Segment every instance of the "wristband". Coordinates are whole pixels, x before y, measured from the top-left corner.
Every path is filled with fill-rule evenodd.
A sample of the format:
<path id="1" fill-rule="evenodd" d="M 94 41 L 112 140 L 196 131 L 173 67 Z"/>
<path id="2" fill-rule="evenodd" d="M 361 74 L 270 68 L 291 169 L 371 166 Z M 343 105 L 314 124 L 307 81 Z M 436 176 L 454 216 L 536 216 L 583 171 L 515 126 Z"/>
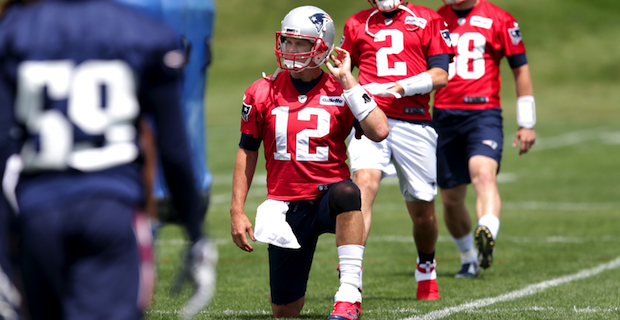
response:
<path id="1" fill-rule="evenodd" d="M 536 121 L 536 116 L 535 101 L 533 96 L 520 96 L 517 100 L 517 122 L 520 127 L 530 129 L 534 128 Z"/>
<path id="2" fill-rule="evenodd" d="M 433 88 L 433 82 L 432 78 L 430 74 L 426 72 L 423 72 L 419 74 L 408 78 L 406 78 L 395 82 L 403 87 L 404 91 L 404 96 L 410 96 L 418 94 L 423 94 L 430 93 Z"/>
<path id="3" fill-rule="evenodd" d="M 342 95 L 356 119 L 360 122 L 365 119 L 368 114 L 378 106 L 375 101 L 361 85 L 358 84 L 352 88 L 348 90 L 344 90 Z"/>

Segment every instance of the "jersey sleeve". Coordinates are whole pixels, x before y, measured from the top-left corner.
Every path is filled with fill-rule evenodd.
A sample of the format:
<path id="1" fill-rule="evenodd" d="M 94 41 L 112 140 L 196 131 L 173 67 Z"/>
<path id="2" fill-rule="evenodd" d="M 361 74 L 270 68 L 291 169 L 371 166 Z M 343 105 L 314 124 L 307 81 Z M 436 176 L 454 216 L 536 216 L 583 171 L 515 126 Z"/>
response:
<path id="1" fill-rule="evenodd" d="M 499 34 L 499 39 L 501 43 L 501 48 L 503 48 L 503 54 L 506 56 L 512 56 L 512 55 L 525 53 L 525 47 L 522 40 L 522 35 L 518 23 L 514 17 L 507 13 L 501 17 L 499 26 L 500 30 L 498 30 Z"/>
<path id="2" fill-rule="evenodd" d="M 447 24 L 443 18 L 437 14 L 433 12 L 429 17 L 428 24 L 426 28 L 426 35 L 429 39 L 426 52 L 427 57 L 430 56 L 444 54 L 454 55 L 453 49 L 451 45 L 450 34 Z"/>
<path id="3" fill-rule="evenodd" d="M 262 119 L 260 109 L 264 102 L 266 96 L 265 92 L 269 92 L 268 82 L 271 80 L 261 79 L 254 83 L 246 90 L 243 98 L 243 102 L 241 114 L 241 123 L 240 127 L 241 133 L 245 134 L 257 139 L 262 139 L 261 125 Z"/>
<path id="4" fill-rule="evenodd" d="M 355 35 L 354 30 L 356 29 L 354 17 L 350 17 L 346 22 L 344 27 L 343 34 L 341 41 L 340 47 L 346 50 L 350 53 L 353 65 L 356 66 L 358 65 L 358 60 L 360 55 L 358 46 L 354 46 L 355 39 Z"/>
<path id="5" fill-rule="evenodd" d="M 194 241 L 201 237 L 202 213 L 203 204 L 195 187 L 193 169 L 188 139 L 186 132 L 180 101 L 180 71 L 166 64 L 164 56 L 178 54 L 179 47 L 173 36 L 168 43 L 163 43 L 156 49 L 144 75 L 140 89 L 141 105 L 154 116 L 157 135 L 157 145 L 166 181 L 169 187 L 175 207 L 185 225 L 190 238 Z"/>

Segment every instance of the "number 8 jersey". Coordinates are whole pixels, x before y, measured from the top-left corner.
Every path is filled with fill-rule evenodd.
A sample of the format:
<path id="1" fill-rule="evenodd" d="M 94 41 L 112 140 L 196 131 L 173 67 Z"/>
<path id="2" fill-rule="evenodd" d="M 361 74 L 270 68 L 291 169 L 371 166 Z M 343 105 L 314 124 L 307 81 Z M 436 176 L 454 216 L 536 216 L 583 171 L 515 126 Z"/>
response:
<path id="1" fill-rule="evenodd" d="M 441 7 L 438 11 L 448 24 L 451 37 L 451 42 L 455 52 L 454 60 L 450 65 L 448 86 L 436 91 L 435 102 L 435 107 L 442 109 L 462 109 L 479 110 L 500 107 L 500 60 L 505 56 L 525 53 L 525 49 L 518 24 L 512 16 L 500 8 L 484 0 L 480 0 L 478 4 L 463 18 L 459 17 L 450 6 L 446 5 Z"/>
<path id="2" fill-rule="evenodd" d="M 244 98 L 241 125 L 241 132 L 264 141 L 264 155 L 266 160 L 268 199 L 287 201 L 316 199 L 319 195 L 317 185 L 350 179 L 350 172 L 346 161 L 347 157 L 345 140 L 351 131 L 355 119 L 341 95 L 343 91 L 341 84 L 330 74 L 324 73 L 318 83 L 306 95 L 300 95 L 292 82 L 289 71 L 281 71 L 274 80 L 264 79 L 257 80 L 246 90 Z"/>

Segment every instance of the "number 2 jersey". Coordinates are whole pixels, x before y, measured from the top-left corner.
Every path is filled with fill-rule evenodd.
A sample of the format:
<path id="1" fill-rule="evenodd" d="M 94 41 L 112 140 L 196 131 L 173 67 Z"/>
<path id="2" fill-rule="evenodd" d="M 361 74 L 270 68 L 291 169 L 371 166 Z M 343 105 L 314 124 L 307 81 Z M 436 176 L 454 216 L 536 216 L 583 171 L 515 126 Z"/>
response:
<path id="1" fill-rule="evenodd" d="M 194 189 L 189 150 L 180 106 L 178 77 L 184 56 L 178 51 L 180 44 L 174 33 L 162 24 L 120 4 L 109 1 L 90 0 L 72 1 L 49 0 L 30 5 L 13 4 L 0 19 L 0 149 L 2 166 L 11 153 L 20 153 L 24 166 L 15 191 L 19 207 L 52 205 L 86 197 L 102 197 L 119 201 L 137 207 L 143 204 L 142 157 L 138 143 L 140 118 L 144 115 L 152 116 L 158 133 L 157 147 L 180 212 L 187 215 L 197 214 L 200 202 Z"/>
<path id="2" fill-rule="evenodd" d="M 301 95 L 294 86 L 289 71 L 281 71 L 273 81 L 265 78 L 257 80 L 246 90 L 243 105 L 241 125 L 241 132 L 264 141 L 264 155 L 266 160 L 268 199 L 290 201 L 315 199 L 319 196 L 318 185 L 350 179 L 350 172 L 346 161 L 347 157 L 345 140 L 351 131 L 355 119 L 341 95 L 343 91 L 341 84 L 330 74 L 324 73 L 318 83 L 306 95 Z"/>
<path id="3" fill-rule="evenodd" d="M 485 0 L 481 0 L 465 17 L 459 17 L 450 6 L 444 5 L 438 11 L 448 24 L 455 53 L 454 61 L 450 65 L 448 86 L 436 91 L 434 106 L 440 109 L 460 109 L 479 110 L 500 107 L 500 60 L 505 56 L 526 53 L 518 23 L 511 15 L 495 5 Z"/>
<path id="4" fill-rule="evenodd" d="M 446 54 L 452 55 L 448 30 L 443 19 L 434 11 L 428 8 L 408 3 L 407 7 L 411 12 L 400 9 L 392 18 L 387 18 L 376 9 L 363 10 L 352 16 L 346 21 L 343 33 L 341 47 L 350 52 L 354 65 L 359 68 L 359 82 L 363 85 L 370 83 L 386 83 L 393 82 L 416 75 L 427 70 L 427 58 L 431 56 Z M 427 94 L 408 96 L 398 99 L 391 97 L 383 97 L 375 96 L 376 102 L 388 117 L 406 120 L 431 120 L 429 109 L 430 93 Z"/>

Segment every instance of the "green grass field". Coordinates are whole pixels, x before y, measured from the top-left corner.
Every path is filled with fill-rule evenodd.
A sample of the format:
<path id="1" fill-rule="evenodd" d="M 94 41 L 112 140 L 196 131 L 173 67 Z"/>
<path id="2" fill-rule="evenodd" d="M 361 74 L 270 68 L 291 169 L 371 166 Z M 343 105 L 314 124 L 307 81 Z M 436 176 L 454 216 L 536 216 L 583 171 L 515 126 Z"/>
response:
<path id="1" fill-rule="evenodd" d="M 533 76 L 538 113 L 537 144 L 529 154 L 521 156 L 511 145 L 516 128 L 514 82 L 505 62 L 502 94 L 505 122 L 505 148 L 499 187 L 504 202 L 494 266 L 474 279 L 453 279 L 461 261 L 443 222 L 441 205 L 437 205 L 440 233 L 436 254 L 439 286 L 442 297 L 439 301 L 416 301 L 414 273 L 416 253 L 411 234 L 411 223 L 395 180 L 385 180 L 375 204 L 375 218 L 365 254 L 363 319 L 620 319 L 620 99 L 620 23 L 620 3 L 612 0 L 567 1 L 551 0 L 492 0 L 516 17 L 520 23 Z M 211 203 L 205 227 L 218 242 L 220 254 L 217 291 L 213 301 L 196 319 L 268 319 L 272 317 L 269 301 L 267 246 L 256 242 L 254 253 L 243 252 L 231 242 L 229 214 L 232 172 L 239 135 L 239 116 L 244 89 L 265 72 L 269 74 L 276 68 L 273 50 L 276 30 L 285 14 L 294 7 L 310 3 L 325 9 L 336 22 L 338 39 L 346 17 L 369 5 L 365 0 L 313 1 L 222 0 L 217 2 L 213 64 L 210 69 L 207 97 L 207 113 L 209 165 L 214 175 Z M 186 245 L 181 228 L 169 226 L 162 230 L 157 242 L 159 280 L 154 304 L 147 319 L 175 319 L 177 311 L 190 294 L 188 289 L 177 298 L 167 292 Z M 325 319 L 330 312 L 338 282 L 336 267 L 338 262 L 333 235 L 324 235 L 319 243 L 310 278 L 302 319 Z M 256 208 L 266 197 L 263 163 L 261 162 L 246 205 L 246 212 L 253 222 Z M 438 0 L 414 1 L 435 9 L 443 3 Z M 473 211 L 474 195 L 472 189 L 468 196 L 468 207 Z"/>

